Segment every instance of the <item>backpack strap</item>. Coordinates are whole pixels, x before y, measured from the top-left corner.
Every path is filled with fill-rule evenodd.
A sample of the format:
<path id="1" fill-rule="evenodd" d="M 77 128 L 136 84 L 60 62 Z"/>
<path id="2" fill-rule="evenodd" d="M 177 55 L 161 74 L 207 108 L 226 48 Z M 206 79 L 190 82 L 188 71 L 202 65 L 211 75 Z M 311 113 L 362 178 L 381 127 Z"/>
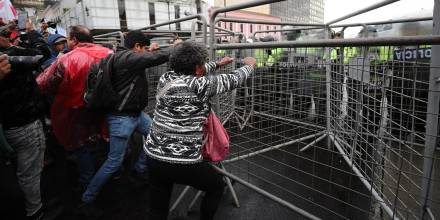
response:
<path id="1" fill-rule="evenodd" d="M 118 108 L 118 111 L 121 111 L 124 107 L 126 103 L 127 102 L 130 95 L 134 88 L 135 84 L 139 77 L 138 74 L 133 80 L 130 85 L 119 92 L 119 95 L 121 95 L 125 93 L 128 89 L 128 91 L 124 97 L 124 98 Z"/>

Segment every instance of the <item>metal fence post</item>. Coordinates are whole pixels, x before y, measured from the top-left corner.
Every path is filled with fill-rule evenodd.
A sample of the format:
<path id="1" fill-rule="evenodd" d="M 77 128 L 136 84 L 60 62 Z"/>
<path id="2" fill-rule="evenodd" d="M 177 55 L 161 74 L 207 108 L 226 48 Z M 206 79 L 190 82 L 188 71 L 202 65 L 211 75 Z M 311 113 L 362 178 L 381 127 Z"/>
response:
<path id="1" fill-rule="evenodd" d="M 325 54 L 327 55 L 326 66 L 326 118 L 326 123 L 327 135 L 330 134 L 331 130 L 331 56 L 330 47 L 325 47 Z M 327 30 L 326 39 L 330 38 L 331 30 L 327 25 L 326 30 Z M 327 136 L 327 145 L 329 149 L 331 145 L 331 140 L 329 136 Z"/>
<path id="2" fill-rule="evenodd" d="M 120 43 L 123 47 L 125 44 L 125 40 L 124 33 L 122 32 L 118 33 L 120 34 Z"/>
<path id="3" fill-rule="evenodd" d="M 429 85 L 428 102 L 426 125 L 425 145 L 424 154 L 423 176 L 422 181 L 421 208 L 422 206 L 421 215 L 422 219 L 428 216 L 427 213 L 427 209 L 429 205 L 429 201 L 431 184 L 431 179 L 433 167 L 433 159 L 437 141 L 438 127 L 438 120 L 440 97 L 440 45 L 432 45 L 432 55 L 431 57 Z M 440 0 L 435 0 L 434 4 L 433 35 L 440 35 L 440 14 L 435 12 L 440 11 Z"/>

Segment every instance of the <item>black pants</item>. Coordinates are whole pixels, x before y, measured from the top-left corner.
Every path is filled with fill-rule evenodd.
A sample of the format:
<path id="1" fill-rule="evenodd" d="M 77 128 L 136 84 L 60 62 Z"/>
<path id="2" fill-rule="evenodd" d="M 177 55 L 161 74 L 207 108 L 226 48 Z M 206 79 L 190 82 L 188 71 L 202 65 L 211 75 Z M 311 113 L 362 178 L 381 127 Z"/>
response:
<path id="1" fill-rule="evenodd" d="M 201 220 L 211 220 L 214 216 L 222 196 L 225 184 L 222 176 L 213 169 L 209 163 L 205 162 L 194 164 L 175 164 L 164 162 L 149 158 L 147 161 L 148 165 L 150 186 L 149 185 L 150 197 L 150 208 L 148 220 L 166 220 L 168 215 L 169 203 L 174 183 L 188 185 L 205 192 L 205 195 L 202 201 L 201 208 Z"/>

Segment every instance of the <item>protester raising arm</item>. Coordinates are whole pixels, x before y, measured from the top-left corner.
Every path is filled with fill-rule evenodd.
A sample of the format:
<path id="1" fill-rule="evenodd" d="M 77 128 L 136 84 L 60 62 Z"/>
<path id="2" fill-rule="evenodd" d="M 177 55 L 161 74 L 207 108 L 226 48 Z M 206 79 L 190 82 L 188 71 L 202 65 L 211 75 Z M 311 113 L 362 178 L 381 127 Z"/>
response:
<path id="1" fill-rule="evenodd" d="M 192 78 L 188 83 L 189 87 L 197 91 L 198 96 L 203 100 L 207 100 L 214 95 L 223 93 L 229 91 L 238 87 L 254 72 L 254 67 L 256 63 L 255 58 L 248 57 L 243 60 L 246 65 L 228 74 L 221 74 L 213 76 L 205 76 L 196 78 Z"/>
<path id="2" fill-rule="evenodd" d="M 205 72 L 201 75 L 198 76 L 208 75 L 212 73 L 217 69 L 222 66 L 224 66 L 233 62 L 234 60 L 233 58 L 226 56 L 227 57 L 223 57 L 219 62 L 216 62 L 212 61 L 205 64 Z"/>
<path id="3" fill-rule="evenodd" d="M 131 40 L 126 41 L 125 45 L 129 50 L 124 51 L 118 54 L 117 58 L 118 58 L 115 64 L 116 67 L 123 65 L 131 71 L 137 72 L 145 70 L 147 68 L 160 65 L 164 63 L 168 62 L 169 57 L 172 47 L 168 48 L 160 49 L 157 43 L 150 43 L 149 39 L 145 37 L 143 33 L 136 31 L 131 31 L 126 38 Z M 174 45 L 178 44 L 183 41 L 179 40 L 174 41 Z"/>

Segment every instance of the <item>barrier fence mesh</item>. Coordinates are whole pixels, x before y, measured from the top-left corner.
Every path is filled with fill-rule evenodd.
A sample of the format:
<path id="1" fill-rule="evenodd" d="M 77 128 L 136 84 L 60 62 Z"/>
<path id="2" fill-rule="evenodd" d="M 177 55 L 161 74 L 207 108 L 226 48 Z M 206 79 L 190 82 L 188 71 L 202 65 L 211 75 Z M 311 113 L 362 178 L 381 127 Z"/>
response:
<path id="1" fill-rule="evenodd" d="M 227 171 L 270 193 L 323 219 L 421 219 L 422 200 L 426 198 L 433 216 L 440 216 L 439 160 L 440 156 L 438 148 L 432 156 L 434 170 L 427 180 L 431 184 L 427 195 L 423 195 L 423 166 L 426 134 L 428 95 L 437 91 L 429 91 L 431 45 L 415 45 L 411 46 L 341 47 L 326 48 L 318 47 L 215 50 L 217 57 L 229 56 L 235 58 L 234 63 L 218 70 L 215 74 L 228 73 L 242 66 L 242 58 L 253 55 L 257 60 L 255 74 L 246 81 L 242 87 L 216 97 L 212 104 L 219 107 L 217 112 L 229 133 L 231 142 L 230 153 L 224 163 Z M 152 112 L 155 105 L 156 86 L 160 76 L 169 70 L 168 64 L 146 69 L 148 86 L 149 104 L 145 111 Z M 108 43 L 118 46 L 122 42 L 119 35 L 94 38 L 100 44 Z M 234 185 L 238 192 L 238 198 L 244 203 L 253 202 L 241 194 L 240 185 Z M 433 70 L 440 69 L 434 65 Z M 438 119 L 438 106 L 436 113 Z"/>
<path id="2" fill-rule="evenodd" d="M 243 50 L 216 51 L 218 55 L 228 55 L 237 58 L 236 68 L 240 66 L 240 58 L 247 54 L 257 58 L 256 74 L 249 79 L 243 87 L 219 96 L 220 114 L 231 137 L 231 152 L 225 163 L 228 171 L 299 207 L 324 219 L 386 219 L 391 218 L 382 207 L 387 206 L 396 218 L 407 219 L 420 219 L 422 185 L 425 131 L 429 85 L 429 59 L 430 47 L 416 45 L 409 47 L 385 47 L 331 48 L 326 52 L 326 48 L 278 48 Z M 438 188 L 438 151 L 433 157 L 435 169 L 429 180 L 432 186 L 429 199 L 433 212 L 437 214 L 440 203 Z M 327 98 L 326 73 L 329 73 L 330 92 Z M 417 55 L 402 57 L 406 51 L 416 51 Z M 219 70 L 223 73 L 231 72 L 233 67 Z M 328 115 L 330 127 L 326 128 Z M 330 108 L 326 108 L 328 99 Z"/>

